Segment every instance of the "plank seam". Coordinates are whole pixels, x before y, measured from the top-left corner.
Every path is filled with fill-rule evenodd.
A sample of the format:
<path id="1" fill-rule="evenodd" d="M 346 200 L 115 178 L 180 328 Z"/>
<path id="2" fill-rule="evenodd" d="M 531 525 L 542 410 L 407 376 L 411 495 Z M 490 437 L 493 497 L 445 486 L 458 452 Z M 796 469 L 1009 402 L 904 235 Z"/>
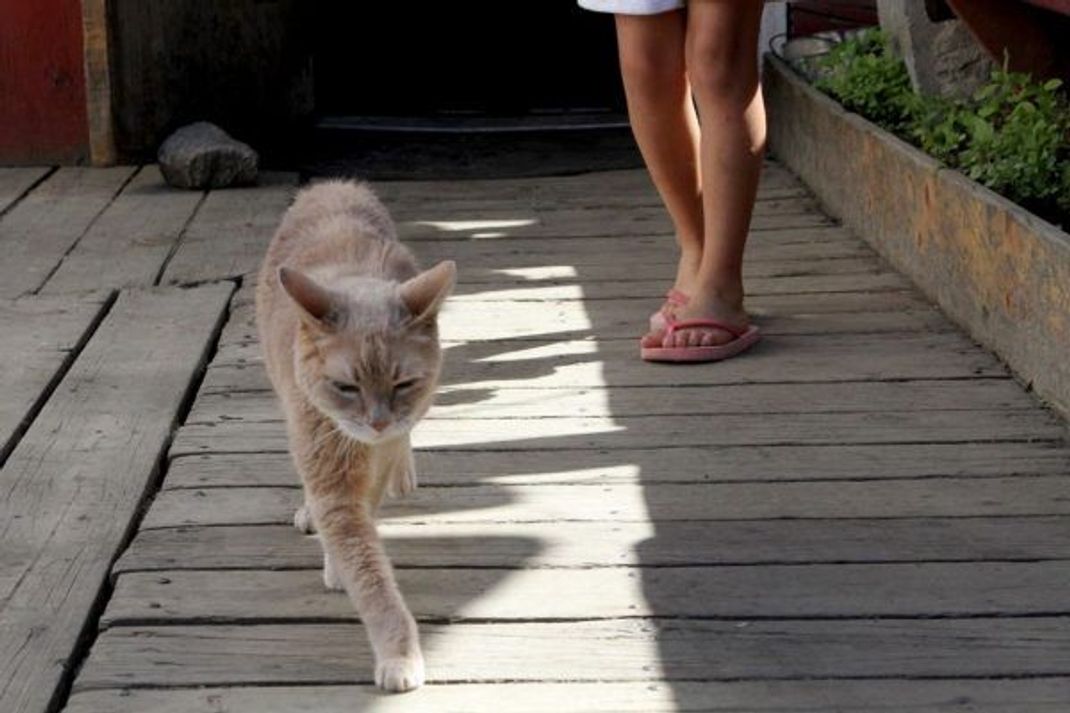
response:
<path id="1" fill-rule="evenodd" d="M 471 295 L 465 295 L 463 299 L 454 301 L 454 304 L 535 304 L 570 302 L 593 302 L 624 301 L 643 302 L 654 301 L 650 295 L 635 296 L 627 295 L 601 297 L 597 296 L 566 297 L 546 298 L 525 297 L 513 298 L 506 297 L 496 298 L 481 298 Z M 771 292 L 756 291 L 747 293 L 751 296 L 767 296 L 786 297 L 810 295 L 900 294 L 917 296 L 917 292 L 909 288 L 889 286 L 879 286 L 867 290 L 849 289 L 824 289 Z M 553 285 L 546 285 L 519 283 L 514 287 L 502 287 L 501 290 L 516 289 L 539 289 L 545 287 L 556 287 L 577 285 L 582 286 L 583 282 L 578 282 Z"/>
<path id="2" fill-rule="evenodd" d="M 144 166 L 139 166 L 127 176 L 105 205 L 98 210 L 77 237 L 67 248 L 41 281 L 36 288 L 30 290 L 27 294 L 38 295 L 56 273 L 67 258 L 72 253 L 101 217 L 115 202 L 118 197 L 142 170 Z"/>
<path id="3" fill-rule="evenodd" d="M 305 681 L 286 683 L 263 681 L 259 682 L 247 681 L 236 683 L 186 684 L 180 683 L 158 684 L 144 684 L 139 690 L 150 691 L 184 691 L 225 692 L 230 689 L 290 688 L 297 689 L 325 687 L 366 690 L 370 692 L 380 693 L 372 682 L 360 683 L 349 680 L 338 683 L 325 684 Z M 1070 682 L 1070 674 L 1041 674 L 1031 677 L 1023 677 L 1010 674 L 993 674 L 988 676 L 966 677 L 961 675 L 939 679 L 943 681 L 980 680 L 993 682 L 1036 679 L 1047 680 L 1065 680 Z M 78 689 L 74 696 L 117 691 L 119 696 L 132 687 L 127 685 L 103 684 Z M 433 679 L 427 686 L 452 686 L 456 685 L 495 687 L 501 685 L 499 681 L 475 681 L 443 682 Z M 574 684 L 580 686 L 598 685 L 607 682 L 594 680 L 564 681 L 547 681 L 537 680 L 528 683 L 553 685 L 564 684 Z M 910 681 L 923 679 L 904 675 L 896 679 L 877 679 L 869 676 L 850 679 L 855 681 L 896 680 Z M 680 682 L 710 683 L 745 683 L 747 678 L 736 681 L 719 679 L 715 681 L 679 679 Z M 819 681 L 824 679 L 812 678 L 803 680 Z M 627 683 L 630 681 L 612 681 L 612 683 Z"/>
<path id="4" fill-rule="evenodd" d="M 586 389 L 591 390 L 650 389 L 654 388 L 692 390 L 697 387 L 785 386 L 804 385 L 895 383 L 945 381 L 961 382 L 976 381 L 1012 381 L 1019 383 L 1014 377 L 1006 374 L 978 375 L 951 377 L 946 376 L 924 377 L 864 379 L 836 379 L 824 381 L 803 380 L 797 381 L 742 381 L 701 384 L 632 384 L 625 386 L 608 386 L 604 383 L 585 385 L 566 384 L 558 386 L 536 386 L 510 385 L 503 390 L 516 391 L 556 391 Z M 224 394 L 265 394 L 274 393 L 270 387 L 254 388 L 239 388 L 213 387 L 204 391 L 205 395 L 218 396 Z M 208 370 L 221 369 L 239 371 L 254 365 L 250 362 L 232 361 L 215 361 Z M 464 384 L 448 385 L 453 392 L 461 391 L 478 382 L 468 382 Z"/>
<path id="5" fill-rule="evenodd" d="M 981 413 L 1007 415 L 1021 415 L 1037 412 L 1038 405 L 1014 406 L 993 409 L 980 406 L 973 406 L 946 408 L 916 408 L 908 410 L 853 409 L 833 410 L 715 411 L 661 412 L 642 414 L 609 414 L 605 416 L 576 416 L 561 414 L 505 415 L 443 415 L 429 414 L 425 420 L 432 421 L 550 421 L 580 418 L 615 420 L 659 418 L 663 417 L 678 418 L 698 416 L 820 416 L 898 414 Z M 250 424 L 265 425 L 286 423 L 284 417 L 245 418 L 228 414 L 224 411 L 220 413 L 221 418 L 188 421 L 183 425 L 213 427 L 225 424 Z"/>
<path id="6" fill-rule="evenodd" d="M 46 708 L 46 713 L 58 713 L 67 703 L 75 680 L 99 634 L 99 625 L 114 589 L 114 566 L 133 541 L 146 514 L 151 500 L 159 488 L 165 475 L 168 463 L 167 455 L 177 429 L 190 411 L 198 390 L 207 372 L 207 365 L 215 354 L 222 331 L 230 315 L 229 303 L 237 289 L 236 285 L 228 298 L 227 308 L 220 311 L 200 358 L 172 419 L 168 435 L 161 443 L 157 457 L 122 538 L 108 566 L 109 575 L 104 581 L 85 617 L 85 623 L 78 636 L 67 664 L 63 669 L 55 690 Z"/>
<path id="7" fill-rule="evenodd" d="M 380 521 L 380 525 L 397 528 L 406 527 L 465 525 L 542 525 L 565 524 L 598 524 L 613 525 L 709 523 L 835 522 L 860 520 L 858 515 L 847 515 L 843 517 L 813 516 L 777 516 L 761 518 L 749 517 L 697 518 L 672 518 L 654 517 L 609 519 L 601 517 L 584 518 L 566 517 L 520 519 L 516 518 L 457 519 L 417 517 L 389 516 Z M 895 522 L 936 519 L 948 521 L 977 520 L 1037 519 L 1042 518 L 1070 517 L 1064 511 L 1007 514 L 943 514 L 888 516 L 874 515 L 861 518 L 869 522 Z M 293 518 L 232 523 L 189 523 L 143 526 L 141 532 L 158 532 L 194 528 L 206 530 L 238 526 L 252 528 L 285 526 Z"/>
<path id="8" fill-rule="evenodd" d="M 2 468 L 25 434 L 32 425 L 46 404 L 72 367 L 113 307 L 118 297 L 118 291 L 114 290 L 109 293 L 101 304 L 96 314 L 84 331 L 78 341 L 66 356 L 54 375 L 44 387 L 8 440 L 0 450 L 0 468 Z"/>
<path id="9" fill-rule="evenodd" d="M 796 615 L 790 616 L 755 615 L 645 615 L 550 617 L 508 617 L 414 616 L 419 622 L 430 625 L 495 626 L 501 624 L 553 624 L 631 622 L 712 622 L 725 623 L 748 622 L 777 623 L 810 622 L 943 621 L 1016 620 L 1069 618 L 1070 610 L 1059 610 L 1050 612 L 982 613 L 978 612 L 919 614 Z M 235 627 L 325 625 L 360 625 L 359 619 L 354 616 L 293 616 L 241 618 L 237 617 L 204 615 L 191 617 L 158 618 L 142 617 L 118 618 L 108 623 L 107 630 L 122 628 L 170 628 L 194 626 L 220 626 Z"/>
<path id="10" fill-rule="evenodd" d="M 469 678 L 447 679 L 433 679 L 427 683 L 433 686 L 459 686 L 503 684 L 596 683 L 723 683 L 815 681 L 982 681 L 1061 680 L 1070 676 L 1069 670 L 1064 672 L 981 674 L 962 673 L 943 675 L 916 675 L 894 674 L 883 675 L 787 676 L 757 675 L 749 677 L 736 676 L 684 677 L 662 677 L 654 675 L 644 678 L 637 677 L 604 679 L 594 678 L 538 678 L 506 677 L 474 682 Z M 289 680 L 283 678 L 273 681 L 252 681 L 247 679 L 213 680 L 209 683 L 160 684 L 131 682 L 124 684 L 120 690 L 199 690 L 208 688 L 282 688 L 370 685 L 374 682 L 355 671 L 348 677 L 315 679 L 307 677 Z M 74 693 L 115 689 L 114 684 L 92 685 L 81 684 Z"/>
<path id="11" fill-rule="evenodd" d="M 1054 556 L 1045 558 L 1027 557 L 1005 557 L 972 559 L 962 558 L 864 560 L 859 559 L 799 560 L 725 560 L 721 561 L 627 564 L 616 563 L 608 564 L 553 565 L 543 564 L 526 564 L 511 568 L 492 565 L 467 564 L 461 565 L 421 565 L 392 563 L 395 570 L 445 570 L 514 571 L 533 570 L 566 571 L 614 569 L 647 570 L 676 568 L 683 569 L 749 568 L 766 567 L 860 565 L 973 564 L 1037 564 L 1070 562 L 1070 556 Z M 176 571 L 181 572 L 247 572 L 252 571 L 295 572 L 322 572 L 322 566 L 294 565 L 272 565 L 268 571 L 261 565 L 215 567 L 205 566 L 178 567 L 172 561 L 158 566 L 145 565 L 123 568 L 112 576 L 116 577 L 128 574 Z"/>
<path id="12" fill-rule="evenodd" d="M 34 181 L 24 190 L 7 206 L 0 211 L 0 218 L 7 214 L 26 198 L 29 194 L 54 175 L 59 170 L 59 166 L 53 166 L 40 177 Z"/>
<path id="13" fill-rule="evenodd" d="M 202 208 L 208 197 L 210 190 L 206 189 L 202 193 L 200 198 L 180 230 L 158 270 L 152 282 L 155 287 L 161 285 L 164 276 L 167 268 L 174 257 L 184 242 L 185 238 L 190 227 Z M 240 289 L 241 279 L 239 276 L 237 283 Z"/>
<path id="14" fill-rule="evenodd" d="M 753 485 L 810 484 L 837 485 L 843 483 L 875 483 L 959 480 L 970 481 L 997 479 L 1035 479 L 1069 477 L 1058 473 L 1041 473 L 1003 473 L 988 475 L 965 474 L 961 475 L 948 473 L 908 476 L 827 478 L 815 479 L 794 478 L 774 479 L 710 479 L 704 478 L 643 480 L 638 478 L 618 477 L 592 481 L 560 480 L 534 480 L 502 483 L 494 480 L 474 482 L 446 482 L 421 485 L 420 490 L 488 487 L 495 486 L 518 488 L 548 486 L 563 487 L 582 486 L 597 487 L 633 485 L 645 488 L 669 485 Z M 301 489 L 301 484 L 216 484 L 170 485 L 165 483 L 162 491 L 246 489 Z M 173 461 L 189 455 L 175 456 Z"/>
<path id="15" fill-rule="evenodd" d="M 475 444 L 468 448 L 416 448 L 422 452 L 459 453 L 487 452 L 502 453 L 519 453 L 536 452 L 553 453 L 606 451 L 611 448 L 614 452 L 626 452 L 641 451 L 645 452 L 669 450 L 683 447 L 690 448 L 801 448 L 805 447 L 822 448 L 845 446 L 913 446 L 942 445 L 1025 444 L 1052 445 L 1065 443 L 1064 436 L 1045 438 L 995 438 L 954 440 L 826 442 L 822 443 L 789 441 L 766 443 L 735 443 L 729 444 L 707 443 L 696 443 L 683 446 L 630 446 L 622 444 L 560 448 L 486 448 L 484 444 Z M 251 450 L 205 449 L 173 456 L 229 455 L 260 454 L 272 455 L 289 453 L 288 448 L 275 449 L 259 448 Z"/>
<path id="16" fill-rule="evenodd" d="M 805 222 L 800 224 L 761 228 L 750 228 L 747 235 L 758 235 L 772 233 L 785 233 L 793 231 L 828 231 L 836 236 L 823 239 L 801 239 L 790 244 L 794 245 L 807 244 L 822 244 L 832 242 L 857 243 L 861 246 L 868 244 L 836 223 L 830 222 L 814 224 Z M 585 234 L 579 236 L 554 233 L 546 235 L 529 235 L 515 235 L 496 239 L 501 241 L 516 240 L 576 241 L 580 242 L 590 239 L 603 239 L 620 238 L 620 234 L 600 233 Z M 453 244 L 458 243 L 480 243 L 493 241 L 464 235 L 406 235 L 404 239 L 406 243 L 426 244 L 437 243 Z M 662 229 L 628 236 L 670 240 L 674 238 L 673 232 Z M 402 219 L 401 224 L 421 224 L 434 221 L 408 220 Z M 806 214 L 795 214 L 787 217 L 796 217 Z M 431 226 L 426 227 L 431 230 Z"/>

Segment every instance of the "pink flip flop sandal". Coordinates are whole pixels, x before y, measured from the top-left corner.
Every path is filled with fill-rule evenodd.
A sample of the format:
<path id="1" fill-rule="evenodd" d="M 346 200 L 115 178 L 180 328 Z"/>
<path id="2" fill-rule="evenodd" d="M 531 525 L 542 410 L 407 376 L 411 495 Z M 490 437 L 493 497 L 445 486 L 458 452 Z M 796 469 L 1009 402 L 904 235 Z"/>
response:
<path id="1" fill-rule="evenodd" d="M 700 319 L 677 321 L 668 316 L 664 316 L 666 322 L 664 330 L 663 342 L 677 330 L 692 328 L 714 328 L 726 331 L 734 336 L 733 340 L 724 344 L 712 346 L 666 347 L 641 347 L 641 358 L 646 361 L 661 362 L 709 362 L 727 359 L 735 356 L 751 347 L 760 340 L 760 330 L 752 324 L 742 330 L 711 319 Z"/>

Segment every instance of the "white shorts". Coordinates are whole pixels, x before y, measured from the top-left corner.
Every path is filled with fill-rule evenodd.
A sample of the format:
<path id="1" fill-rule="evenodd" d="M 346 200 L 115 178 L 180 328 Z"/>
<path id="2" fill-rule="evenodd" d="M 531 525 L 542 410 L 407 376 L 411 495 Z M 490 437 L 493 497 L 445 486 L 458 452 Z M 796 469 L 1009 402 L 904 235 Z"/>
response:
<path id="1" fill-rule="evenodd" d="M 685 8 L 685 0 L 578 0 L 578 4 L 583 8 L 594 11 L 618 14 L 637 15 L 652 15 Z"/>

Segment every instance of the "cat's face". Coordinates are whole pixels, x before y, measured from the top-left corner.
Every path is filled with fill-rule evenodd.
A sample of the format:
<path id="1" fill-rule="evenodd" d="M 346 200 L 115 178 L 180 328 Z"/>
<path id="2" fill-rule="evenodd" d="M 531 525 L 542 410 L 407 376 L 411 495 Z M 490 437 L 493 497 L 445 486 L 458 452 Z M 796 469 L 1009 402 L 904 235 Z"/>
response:
<path id="1" fill-rule="evenodd" d="M 453 263 L 443 263 L 399 286 L 385 283 L 361 285 L 362 289 L 347 294 L 344 288 L 326 289 L 303 275 L 284 269 L 280 273 L 281 283 L 303 312 L 295 356 L 298 381 L 308 400 L 350 438 L 369 444 L 390 440 L 408 432 L 428 409 L 436 387 L 441 361 L 436 322 L 439 307 L 452 288 L 455 272 Z"/>

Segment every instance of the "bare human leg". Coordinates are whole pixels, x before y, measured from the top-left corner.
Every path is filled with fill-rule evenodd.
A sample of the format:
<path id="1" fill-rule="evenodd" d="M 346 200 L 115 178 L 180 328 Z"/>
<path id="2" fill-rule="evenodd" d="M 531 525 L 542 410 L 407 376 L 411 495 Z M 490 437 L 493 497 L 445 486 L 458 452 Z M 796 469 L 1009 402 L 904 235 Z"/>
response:
<path id="1" fill-rule="evenodd" d="M 685 51 L 687 17 L 683 10 L 651 15 L 616 15 L 616 23 L 620 63 L 632 129 L 652 179 L 669 213 L 674 226 L 680 258 L 674 288 L 688 295 L 696 285 L 702 256 L 703 219 L 698 156 L 699 146 L 699 127 L 686 74 Z"/>
<path id="2" fill-rule="evenodd" d="M 742 259 L 759 180 L 765 143 L 765 116 L 757 68 L 757 42 L 762 10 L 761 0 L 693 0 L 688 4 L 686 30 L 686 62 L 690 83 L 697 103 L 701 130 L 700 163 L 704 225 L 703 251 L 695 281 L 688 292 L 691 301 L 674 311 L 679 320 L 710 318 L 741 329 L 749 322 L 743 307 Z M 665 339 L 667 347 L 712 346 L 730 342 L 736 337 L 726 330 L 706 327 L 680 330 Z"/>

